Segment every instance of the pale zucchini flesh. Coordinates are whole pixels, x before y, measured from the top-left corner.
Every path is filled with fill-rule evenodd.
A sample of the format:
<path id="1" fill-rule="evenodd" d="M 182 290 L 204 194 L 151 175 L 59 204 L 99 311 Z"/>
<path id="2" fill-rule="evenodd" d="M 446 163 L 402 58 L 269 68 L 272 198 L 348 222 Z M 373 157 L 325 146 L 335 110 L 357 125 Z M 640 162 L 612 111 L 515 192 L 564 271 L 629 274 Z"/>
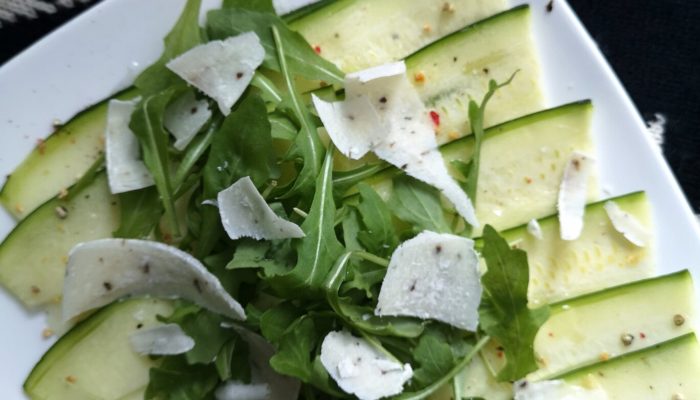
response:
<path id="1" fill-rule="evenodd" d="M 110 193 L 105 174 L 98 174 L 92 183 L 67 200 L 52 199 L 37 209 L 20 223 L 0 245 L 0 283 L 20 300 L 26 306 L 32 308 L 60 301 L 63 287 L 63 279 L 69 251 L 76 244 L 85 241 L 110 237 L 118 227 L 120 213 L 118 199 Z"/>
<path id="2" fill-rule="evenodd" d="M 540 70 L 531 33 L 529 6 L 521 6 L 481 21 L 448 36 L 406 58 L 407 73 L 427 108 L 438 113 L 440 120 L 438 132 L 438 143 L 444 143 L 471 132 L 468 111 L 469 100 L 473 100 L 479 104 L 488 90 L 490 79 L 502 84 L 515 74 L 510 84 L 498 90 L 486 107 L 484 126 L 491 126 L 544 109 L 544 100 L 540 85 Z"/>
<path id="3" fill-rule="evenodd" d="M 551 305 L 551 317 L 539 330 L 534 343 L 540 369 L 529 376 L 529 380 L 544 378 L 569 370 L 644 348 L 692 332 L 697 322 L 695 299 L 692 278 L 687 270 L 678 273 L 636 282 Z"/>
<path id="4" fill-rule="evenodd" d="M 557 378 L 572 384 L 587 387 L 599 387 L 607 393 L 609 400 L 639 400 L 700 399 L 700 346 L 695 335 L 691 333 L 668 341 L 564 374 Z"/>
<path id="5" fill-rule="evenodd" d="M 24 385 L 25 390 L 32 399 L 41 400 L 55 399 L 88 400 L 111 400 L 143 398 L 143 391 L 148 383 L 149 369 L 158 364 L 148 357 L 139 355 L 132 350 L 128 337 L 133 332 L 158 325 L 157 315 L 167 316 L 173 311 L 170 302 L 152 299 L 134 299 L 115 303 L 90 317 L 78 325 L 58 341 L 43 357 L 31 373 Z"/>
<path id="6" fill-rule="evenodd" d="M 57 130 L 35 148 L 11 174 L 0 192 L 0 202 L 16 219 L 22 219 L 42 204 L 73 185 L 95 162 L 104 149 L 104 135 L 107 111 L 107 100 L 83 111 Z M 118 99 L 129 99 L 135 96 L 135 90 L 128 90 L 114 97 Z"/>
<path id="7" fill-rule="evenodd" d="M 415 0 L 339 0 L 292 22 L 290 27 L 297 31 L 324 57 L 346 72 L 353 72 L 374 66 L 402 59 L 430 43 L 467 25 L 487 17 L 505 9 L 508 3 L 504 0 L 454 0 L 449 2 L 450 7 L 445 6 L 446 2 Z"/>
<path id="8" fill-rule="evenodd" d="M 541 240 L 528 233 L 525 225 L 502 233 L 511 244 L 527 251 L 530 270 L 530 278 L 528 290 L 529 303 L 533 306 L 551 303 L 614 286 L 650 277 L 655 273 L 654 242 L 649 243 L 646 247 L 639 247 L 631 243 L 620 233 L 615 230 L 604 209 L 604 202 L 597 202 L 586 207 L 584 218 L 584 226 L 581 236 L 576 241 L 564 241 L 560 237 L 558 220 L 555 215 L 539 220 L 543 236 Z M 638 192 L 613 199 L 622 209 L 632 215 L 651 231 L 652 226 L 650 205 L 644 192 Z"/>

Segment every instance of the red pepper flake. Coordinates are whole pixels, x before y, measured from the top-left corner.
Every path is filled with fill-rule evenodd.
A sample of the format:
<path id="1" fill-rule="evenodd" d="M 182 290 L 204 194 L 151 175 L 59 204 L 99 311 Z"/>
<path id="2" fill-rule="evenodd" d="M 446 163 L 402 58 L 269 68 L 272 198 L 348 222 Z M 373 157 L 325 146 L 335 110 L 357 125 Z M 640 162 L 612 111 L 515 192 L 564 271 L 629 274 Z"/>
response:
<path id="1" fill-rule="evenodd" d="M 322 51 L 320 46 L 319 45 L 315 45 L 317 46 L 314 46 L 314 50 L 317 54 L 321 54 Z"/>
<path id="2" fill-rule="evenodd" d="M 551 332 L 549 332 L 548 335 L 550 337 L 554 337 L 554 334 Z"/>
<path id="3" fill-rule="evenodd" d="M 503 358 L 504 354 L 503 351 L 497 351 L 497 353 L 496 354 L 498 358 Z"/>
<path id="4" fill-rule="evenodd" d="M 639 335 L 641 339 L 645 339 L 646 337 L 646 335 L 642 332 L 641 331 Z"/>
<path id="5" fill-rule="evenodd" d="M 73 384 L 77 382 L 77 378 L 76 377 L 72 375 L 69 375 L 65 377 L 65 381 L 71 384 Z"/>
<path id="6" fill-rule="evenodd" d="M 533 182 L 532 178 L 528 177 L 526 177 L 524 178 L 526 183 L 529 184 L 531 184 Z"/>
<path id="7" fill-rule="evenodd" d="M 440 126 L 440 115 L 435 111 L 430 111 L 430 116 L 435 126 L 438 127 Z"/>
<path id="8" fill-rule="evenodd" d="M 425 74 L 422 72 L 416 72 L 414 76 L 414 80 L 419 83 L 423 83 L 425 80 Z"/>

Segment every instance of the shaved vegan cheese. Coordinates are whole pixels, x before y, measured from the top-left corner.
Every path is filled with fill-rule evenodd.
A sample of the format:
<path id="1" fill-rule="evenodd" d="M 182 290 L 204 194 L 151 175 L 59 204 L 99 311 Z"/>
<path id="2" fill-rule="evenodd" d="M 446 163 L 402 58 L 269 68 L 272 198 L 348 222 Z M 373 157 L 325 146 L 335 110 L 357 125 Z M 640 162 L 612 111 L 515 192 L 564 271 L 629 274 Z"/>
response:
<path id="1" fill-rule="evenodd" d="M 323 119 L 324 125 L 336 148 L 343 154 L 352 159 L 359 159 L 369 152 L 376 143 L 380 142 L 384 132 L 381 128 L 381 123 L 369 99 L 365 96 L 354 97 L 342 102 L 325 102 L 312 93 L 312 100 L 319 115 Z"/>
<path id="2" fill-rule="evenodd" d="M 467 222 L 475 227 L 479 226 L 472 202 L 454 179 L 450 176 L 438 147 L 435 135 L 434 125 L 418 94 L 406 77 L 406 68 L 403 61 L 372 68 L 347 75 L 345 79 L 346 101 L 330 104 L 314 99 L 318 114 L 335 145 L 344 154 L 352 158 L 359 158 L 371 149 L 380 158 L 403 170 L 409 175 L 439 189 L 444 196 L 453 204 L 456 210 Z"/>
<path id="3" fill-rule="evenodd" d="M 558 208 L 561 240 L 576 240 L 581 234 L 583 227 L 583 219 L 587 194 L 587 188 L 588 178 L 593 168 L 593 159 L 585 154 L 578 152 L 573 152 L 571 158 L 565 169 L 559 192 L 558 201 Z"/>
<path id="4" fill-rule="evenodd" d="M 217 197 L 217 201 L 223 226 L 231 239 L 238 239 L 242 237 L 249 237 L 257 240 L 264 239 L 269 240 L 291 238 L 300 238 L 306 236 L 299 226 L 276 215 L 258 191 L 249 177 L 243 177 L 228 188 L 220 192 Z"/>
<path id="5" fill-rule="evenodd" d="M 174 146 L 177 150 L 183 150 L 191 141 L 209 119 L 212 113 L 206 100 L 197 100 L 193 92 L 189 91 L 169 105 L 164 116 L 164 126 L 176 139 Z"/>
<path id="6" fill-rule="evenodd" d="M 247 384 L 237 381 L 227 381 L 215 391 L 215 396 L 217 400 L 266 400 L 270 399 L 270 391 L 267 384 Z"/>
<path id="7" fill-rule="evenodd" d="M 277 15 L 285 15 L 304 7 L 318 2 L 319 0 L 272 0 L 273 6 Z"/>
<path id="8" fill-rule="evenodd" d="M 320 358 L 322 364 L 341 389 L 348 393 L 356 395 L 360 400 L 372 400 L 398 394 L 403 391 L 403 385 L 414 375 L 410 364 L 402 364 L 389 358 L 384 354 L 369 344 L 366 340 L 352 336 L 349 332 L 340 331 L 338 332 L 331 332 L 323 339 Z"/>
<path id="9" fill-rule="evenodd" d="M 105 138 L 107 172 L 110 191 L 114 194 L 145 188 L 153 185 L 154 181 L 149 171 L 140 157 L 140 151 L 138 139 L 129 127 L 131 116 L 138 99 L 128 101 L 110 100 L 108 107 L 107 122 Z"/>
<path id="10" fill-rule="evenodd" d="M 604 208 L 609 218 L 615 229 L 623 235 L 630 242 L 639 247 L 644 247 L 650 240 L 650 233 L 644 225 L 632 215 L 624 211 L 613 201 L 609 201 L 604 204 Z"/>
<path id="11" fill-rule="evenodd" d="M 169 62 L 166 66 L 183 79 L 203 92 L 216 101 L 221 112 L 225 115 L 229 114 L 232 106 L 236 103 L 251 81 L 256 70 L 261 64 L 265 55 L 265 51 L 261 44 L 258 36 L 253 32 L 248 32 L 222 40 L 211 41 L 205 44 L 199 45 L 191 49 Z"/>
<path id="12" fill-rule="evenodd" d="M 560 400 L 607 400 L 608 397 L 605 391 L 599 388 L 594 388 L 590 389 L 575 385 L 569 384 L 562 380 L 550 380 L 548 381 L 531 382 L 525 381 L 518 381 L 513 384 L 514 392 L 514 400 L 551 400 L 555 399 Z"/>
<path id="13" fill-rule="evenodd" d="M 130 335 L 129 340 L 133 350 L 137 353 L 143 355 L 175 355 L 184 353 L 194 348 L 195 343 L 193 339 L 187 335 L 177 324 L 166 324 L 152 328 L 135 332 Z"/>
<path id="14" fill-rule="evenodd" d="M 482 293 L 478 259 L 472 240 L 451 234 L 442 234 L 426 231 L 400 245 L 392 255 L 385 279 L 382 284 L 375 313 L 380 316 L 387 315 L 413 316 L 424 319 L 435 319 L 465 330 L 474 331 L 478 324 L 478 308 Z"/>
<path id="15" fill-rule="evenodd" d="M 541 240 L 543 239 L 543 235 L 540 224 L 539 223 L 536 219 L 533 219 L 528 222 L 527 226 L 527 230 L 529 234 L 538 239 Z"/>
<path id="16" fill-rule="evenodd" d="M 62 307 L 63 317 L 66 321 L 84 312 L 110 303 L 120 298 L 128 296 L 149 295 L 156 297 L 178 297 L 186 299 L 212 311 L 237 320 L 245 320 L 245 314 L 241 305 L 228 294 L 216 277 L 209 272 L 196 258 L 174 247 L 153 241 L 118 239 L 103 239 L 78 244 L 70 252 L 65 276 Z"/>

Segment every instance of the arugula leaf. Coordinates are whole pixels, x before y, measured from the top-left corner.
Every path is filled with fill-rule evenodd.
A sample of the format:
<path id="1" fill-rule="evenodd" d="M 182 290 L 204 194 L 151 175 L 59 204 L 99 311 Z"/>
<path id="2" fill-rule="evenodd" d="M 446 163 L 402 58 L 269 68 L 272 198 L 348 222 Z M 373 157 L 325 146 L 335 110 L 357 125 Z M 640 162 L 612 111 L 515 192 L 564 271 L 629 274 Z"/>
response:
<path id="1" fill-rule="evenodd" d="M 284 302 L 264 312 L 261 318 L 261 331 L 264 337 L 270 342 L 274 344 L 278 344 L 291 324 L 302 315 L 302 311 L 290 302 Z"/>
<path id="2" fill-rule="evenodd" d="M 276 177 L 278 173 L 273 151 L 270 122 L 267 117 L 267 110 L 263 101 L 258 95 L 249 93 L 241 99 L 231 114 L 225 119 L 220 128 L 213 136 L 207 161 L 203 170 L 203 188 L 205 200 L 215 198 L 219 191 L 224 190 L 240 178 L 247 176 L 259 187 L 272 177 Z M 196 256 L 201 258 L 211 252 L 223 233 L 218 210 L 214 207 L 206 206 L 202 208 L 200 236 Z"/>
<path id="3" fill-rule="evenodd" d="M 332 180 L 333 156 L 332 151 L 328 151 L 321 172 L 316 183 L 316 190 L 308 216 L 301 226 L 306 236 L 298 240 L 299 245 L 297 262 L 294 268 L 285 274 L 269 276 L 270 283 L 279 293 L 293 298 L 304 297 L 317 297 L 322 294 L 321 290 L 326 276 L 333 266 L 334 262 L 343 253 L 343 248 L 336 236 L 334 219 L 336 211 L 333 197 Z"/>
<path id="4" fill-rule="evenodd" d="M 278 373 L 298 378 L 324 392 L 333 396 L 341 398 L 348 397 L 338 389 L 319 360 L 315 350 L 318 343 L 318 334 L 314 320 L 307 316 L 302 316 L 293 322 L 288 328 L 280 339 L 278 351 L 270 360 L 270 364 Z"/>
<path id="5" fill-rule="evenodd" d="M 240 336 L 236 336 L 224 344 L 216 357 L 214 362 L 219 378 L 223 381 L 232 379 L 244 382 L 249 382 L 251 377 L 251 370 L 249 364 L 249 346 Z"/>
<path id="6" fill-rule="evenodd" d="M 339 304 L 339 310 L 342 316 L 348 318 L 352 325 L 357 329 L 367 334 L 379 336 L 390 336 L 404 338 L 418 338 L 423 332 L 426 324 L 418 319 L 405 317 L 379 317 L 374 315 L 374 307 L 360 306 L 351 303 L 345 299 L 340 299 Z"/>
<path id="7" fill-rule="evenodd" d="M 206 198 L 214 198 L 221 190 L 225 189 L 242 177 L 249 176 L 258 188 L 272 177 L 276 177 L 278 173 L 272 145 L 271 128 L 267 115 L 267 110 L 263 101 L 257 94 L 247 94 L 239 103 L 236 108 L 224 121 L 218 131 L 214 134 L 209 155 L 204 170 L 204 193 Z"/>
<path id="8" fill-rule="evenodd" d="M 222 4 L 222 8 L 242 8 L 254 11 L 270 13 L 274 14 L 275 11 L 272 0 L 224 0 Z"/>
<path id="9" fill-rule="evenodd" d="M 161 91 L 175 84 L 182 83 L 181 78 L 165 67 L 167 62 L 199 44 L 203 42 L 199 25 L 199 11 L 201 7 L 201 0 L 188 0 L 178 20 L 172 29 L 164 39 L 165 48 L 160 58 L 153 64 L 144 70 L 136 79 L 134 84 L 142 93 L 147 95 Z"/>
<path id="10" fill-rule="evenodd" d="M 421 336 L 418 343 L 413 352 L 413 356 L 419 366 L 414 372 L 412 385 L 417 388 L 428 386 L 448 373 L 453 368 L 457 361 L 445 337 L 441 335 L 436 330 L 432 330 Z"/>
<path id="11" fill-rule="evenodd" d="M 500 84 L 492 79 L 489 82 L 489 89 L 485 95 L 479 106 L 474 100 L 470 100 L 468 108 L 468 113 L 471 127 L 474 138 L 474 148 L 472 157 L 468 165 L 469 171 L 466 176 L 465 192 L 474 204 L 476 204 L 477 187 L 480 164 L 481 145 L 483 140 L 484 132 L 484 125 L 483 121 L 486 107 L 489 101 L 496 92 L 499 89 L 510 84 L 514 78 L 518 71 L 515 71 L 508 80 Z"/>
<path id="12" fill-rule="evenodd" d="M 225 343 L 238 336 L 233 329 L 222 328 L 221 324 L 226 321 L 224 318 L 207 310 L 201 309 L 193 313 L 188 304 L 183 312 L 175 314 L 166 320 L 171 323 L 177 323 L 187 335 L 194 339 L 195 343 L 195 347 L 185 354 L 187 362 L 191 364 L 207 364 L 213 362 Z"/>
<path id="13" fill-rule="evenodd" d="M 211 365 L 189 365 L 183 356 L 175 356 L 173 357 L 165 357 L 163 361 L 158 367 L 152 368 L 149 373 L 149 382 L 144 395 L 144 400 L 192 400 L 213 399 L 213 392 L 219 383 L 215 367 Z"/>
<path id="14" fill-rule="evenodd" d="M 159 221 L 163 212 L 163 205 L 160 200 L 157 189 L 153 187 L 118 194 L 120 206 L 120 223 L 119 227 L 113 234 L 114 237 L 121 238 L 147 238 Z"/>
<path id="15" fill-rule="evenodd" d="M 394 179 L 394 189 L 389 203 L 392 211 L 398 218 L 415 226 L 420 230 L 428 230 L 436 232 L 450 232 L 450 228 L 444 216 L 443 210 L 441 205 L 438 191 L 430 186 L 413 178 L 406 176 L 401 176 Z"/>
<path id="16" fill-rule="evenodd" d="M 295 88 L 294 80 L 287 65 L 287 42 L 283 40 L 279 30 L 276 26 L 272 26 L 272 34 L 277 53 L 281 71 L 290 96 L 291 108 L 301 126 L 301 130 L 297 135 L 294 142 L 296 153 L 302 156 L 304 164 L 295 180 L 292 188 L 282 197 L 286 198 L 299 193 L 304 193 L 312 187 L 315 180 L 319 173 L 325 150 L 317 132 L 317 126 L 314 121 L 311 114 Z"/>
<path id="17" fill-rule="evenodd" d="M 357 236 L 361 229 L 360 224 L 360 219 L 358 211 L 352 207 L 346 206 L 348 209 L 341 222 L 343 234 L 343 241 L 346 249 L 350 251 L 363 251 L 364 249 L 357 239 Z"/>
<path id="18" fill-rule="evenodd" d="M 295 75 L 300 75 L 307 79 L 324 81 L 328 83 L 340 85 L 343 81 L 344 73 L 331 63 L 318 55 L 300 34 L 289 29 L 280 18 L 272 14 L 258 12 L 243 8 L 226 8 L 210 11 L 207 15 L 207 31 L 211 39 L 223 39 L 246 32 L 253 31 L 259 36 L 262 45 L 266 51 L 263 67 L 282 72 L 281 61 L 277 53 L 271 29 L 276 28 L 286 45 L 285 57 L 288 61 L 291 72 Z"/>
<path id="19" fill-rule="evenodd" d="M 296 254 L 291 245 L 291 240 L 262 241 L 258 241 L 251 239 L 240 239 L 232 260 L 226 266 L 227 269 L 239 269 L 262 268 L 265 274 L 280 274 L 286 272 L 294 265 Z"/>
<path id="20" fill-rule="evenodd" d="M 370 299 L 374 298 L 378 290 L 373 291 L 376 285 L 380 284 L 383 280 L 386 274 L 386 267 L 381 266 L 362 260 L 354 260 L 349 262 L 348 269 L 347 278 L 341 287 L 340 293 L 345 294 L 352 289 L 364 291 L 366 297 Z"/>
<path id="21" fill-rule="evenodd" d="M 390 210 L 380 196 L 370 186 L 365 183 L 360 183 L 358 187 L 360 195 L 360 202 L 357 208 L 360 214 L 366 230 L 359 232 L 357 238 L 364 247 L 371 253 L 385 257 L 390 255 L 398 244 L 398 237 L 394 228 Z"/>
<path id="22" fill-rule="evenodd" d="M 272 113 L 268 116 L 272 130 L 271 134 L 274 139 L 289 140 L 289 141 L 294 140 L 297 135 L 297 130 L 296 126 L 292 123 L 290 119 L 278 113 Z"/>
<path id="23" fill-rule="evenodd" d="M 484 244 L 482 254 L 486 262 L 488 270 L 482 277 L 484 292 L 479 312 L 481 329 L 498 341 L 503 346 L 507 364 L 499 373 L 497 378 L 502 381 L 514 381 L 537 369 L 533 346 L 535 336 L 541 326 L 549 318 L 549 308 L 545 306 L 535 309 L 529 309 L 527 296 L 529 277 L 529 270 L 526 253 L 519 249 L 512 249 L 493 227 L 486 225 L 483 235 Z"/>
<path id="24" fill-rule="evenodd" d="M 170 171 L 169 142 L 169 135 L 163 125 L 163 119 L 166 108 L 176 91 L 171 89 L 145 98 L 134 108 L 129 127 L 140 141 L 144 162 L 153 177 L 167 217 L 175 235 L 179 235 L 179 226 L 175 210 L 175 200 Z"/>

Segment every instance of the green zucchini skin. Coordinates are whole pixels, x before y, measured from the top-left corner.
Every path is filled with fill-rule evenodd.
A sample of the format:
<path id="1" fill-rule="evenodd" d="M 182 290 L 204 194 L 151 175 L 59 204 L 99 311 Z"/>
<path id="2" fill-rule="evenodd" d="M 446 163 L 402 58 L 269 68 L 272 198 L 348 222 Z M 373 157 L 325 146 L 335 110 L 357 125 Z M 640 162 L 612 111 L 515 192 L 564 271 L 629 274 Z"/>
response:
<path id="1" fill-rule="evenodd" d="M 117 302 L 104 308 L 82 321 L 56 342 L 35 366 L 24 384 L 24 391 L 34 400 L 86 400 L 90 399 L 113 400 L 124 398 L 143 398 L 143 392 L 148 382 L 150 368 L 157 365 L 157 361 L 137 354 L 131 349 L 128 338 L 131 333 L 159 325 L 157 315 L 168 316 L 173 310 L 171 303 L 163 300 L 142 298 Z"/>
<path id="2" fill-rule="evenodd" d="M 38 207 L 75 183 L 94 163 L 104 151 L 104 133 L 106 122 L 108 100 L 105 100 L 80 112 L 68 122 L 60 127 L 33 150 L 11 174 L 0 191 L 0 204 L 18 220 L 23 219 Z M 136 89 L 128 89 L 116 94 L 113 98 L 124 100 L 137 97 Z"/>

